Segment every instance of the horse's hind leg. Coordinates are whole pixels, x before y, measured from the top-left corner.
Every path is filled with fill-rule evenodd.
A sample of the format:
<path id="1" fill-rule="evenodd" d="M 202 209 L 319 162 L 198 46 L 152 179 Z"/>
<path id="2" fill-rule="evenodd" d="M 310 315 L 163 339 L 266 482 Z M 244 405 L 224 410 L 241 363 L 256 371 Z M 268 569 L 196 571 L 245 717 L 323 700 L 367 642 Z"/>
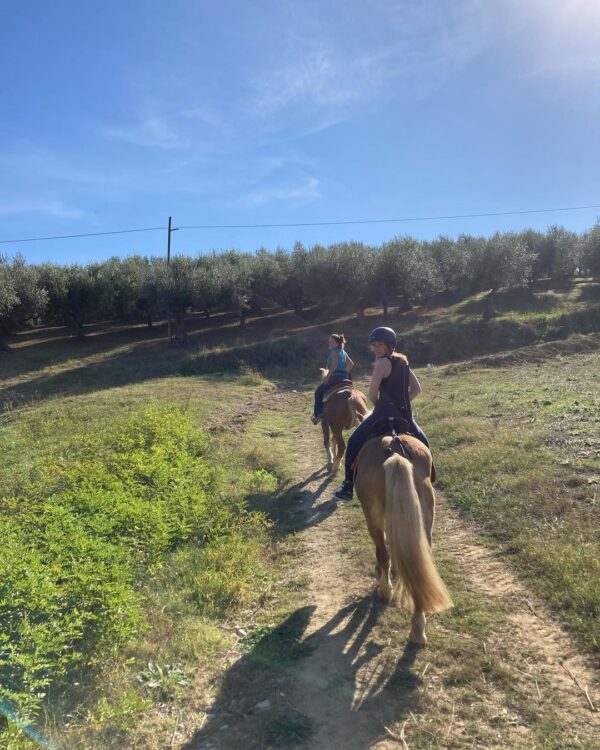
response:
<path id="1" fill-rule="evenodd" d="M 390 603 L 393 597 L 393 588 L 390 575 L 390 557 L 385 540 L 384 525 L 383 508 L 376 500 L 366 508 L 367 503 L 363 503 L 363 509 L 369 533 L 375 545 L 377 562 L 376 571 L 378 582 L 377 593 L 386 603 Z"/>
<path id="2" fill-rule="evenodd" d="M 424 526 L 425 531 L 430 548 L 432 543 L 432 531 L 435 513 L 435 492 L 428 477 L 421 482 L 417 482 L 417 489 L 421 506 Z"/>
<path id="3" fill-rule="evenodd" d="M 435 492 L 428 477 L 421 482 L 417 482 L 417 488 L 420 501 L 425 532 L 430 548 L 432 543 L 432 530 L 435 512 Z M 414 644 L 423 645 L 427 644 L 427 638 L 425 632 L 426 619 L 425 614 L 421 611 L 415 609 L 411 621 L 411 630 L 409 636 L 409 641 Z"/>
<path id="4" fill-rule="evenodd" d="M 409 636 L 409 642 L 419 645 L 425 645 L 427 642 L 427 638 L 425 632 L 426 618 L 424 612 L 415 610 L 412 616 L 411 623 L 411 630 Z"/>
<path id="5" fill-rule="evenodd" d="M 322 418 L 321 422 L 325 451 L 326 451 L 327 469 L 331 472 L 333 469 L 334 463 L 334 459 L 333 452 L 330 445 L 330 435 L 328 423 Z"/>

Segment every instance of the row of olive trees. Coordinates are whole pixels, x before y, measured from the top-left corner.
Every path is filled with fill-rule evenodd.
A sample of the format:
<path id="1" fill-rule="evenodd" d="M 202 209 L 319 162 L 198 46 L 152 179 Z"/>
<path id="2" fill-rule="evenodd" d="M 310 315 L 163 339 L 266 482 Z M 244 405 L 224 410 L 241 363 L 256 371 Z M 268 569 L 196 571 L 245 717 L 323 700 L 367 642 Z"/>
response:
<path id="1" fill-rule="evenodd" d="M 600 277 L 600 223 L 581 236 L 556 226 L 543 233 L 530 230 L 518 233 L 498 233 L 488 238 L 462 235 L 455 240 L 443 235 L 432 241 L 419 241 L 409 236 L 396 237 L 376 248 L 352 241 L 325 246 L 316 245 L 309 249 L 298 242 L 290 253 L 281 249 L 272 254 L 263 249 L 254 254 L 233 251 L 199 257 L 175 256 L 168 265 L 164 259 L 135 256 L 86 265 L 26 264 L 22 258 L 7 259 L 0 256 L 0 336 L 36 320 L 69 326 L 81 338 L 88 322 L 107 319 L 128 320 L 143 316 L 151 327 L 154 316 L 167 314 L 173 319 L 174 343 L 186 343 L 185 316 L 190 308 L 204 311 L 207 317 L 216 305 L 234 312 L 243 326 L 249 313 L 265 298 L 277 301 L 302 315 L 308 305 L 326 308 L 340 303 L 353 304 L 359 318 L 367 306 L 381 306 L 385 316 L 391 304 L 397 303 L 404 309 L 438 292 L 459 296 L 487 290 L 486 316 L 494 315 L 494 297 L 500 287 L 527 284 L 533 287 L 544 276 L 559 281 L 573 276 L 577 269 Z"/>

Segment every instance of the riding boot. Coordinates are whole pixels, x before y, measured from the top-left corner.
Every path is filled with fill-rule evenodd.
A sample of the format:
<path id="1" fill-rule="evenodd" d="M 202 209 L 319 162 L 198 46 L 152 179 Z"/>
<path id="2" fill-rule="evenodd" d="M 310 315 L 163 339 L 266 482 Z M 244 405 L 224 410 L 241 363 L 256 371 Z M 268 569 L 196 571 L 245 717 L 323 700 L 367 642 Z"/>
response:
<path id="1" fill-rule="evenodd" d="M 334 496 L 339 499 L 347 500 L 351 500 L 353 496 L 353 481 L 346 479 L 338 490 L 336 491 Z"/>

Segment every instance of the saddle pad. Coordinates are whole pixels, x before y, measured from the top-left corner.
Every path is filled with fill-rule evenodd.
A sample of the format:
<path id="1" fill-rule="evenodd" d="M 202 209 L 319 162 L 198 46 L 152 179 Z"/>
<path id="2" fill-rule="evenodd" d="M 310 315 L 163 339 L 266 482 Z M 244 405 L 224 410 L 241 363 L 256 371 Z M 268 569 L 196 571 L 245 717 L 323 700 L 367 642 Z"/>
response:
<path id="1" fill-rule="evenodd" d="M 335 386 L 330 390 L 326 392 L 323 398 L 323 403 L 326 403 L 333 394 L 342 392 L 347 391 L 349 392 L 353 390 L 353 384 L 346 382 L 345 383 L 341 383 Z"/>

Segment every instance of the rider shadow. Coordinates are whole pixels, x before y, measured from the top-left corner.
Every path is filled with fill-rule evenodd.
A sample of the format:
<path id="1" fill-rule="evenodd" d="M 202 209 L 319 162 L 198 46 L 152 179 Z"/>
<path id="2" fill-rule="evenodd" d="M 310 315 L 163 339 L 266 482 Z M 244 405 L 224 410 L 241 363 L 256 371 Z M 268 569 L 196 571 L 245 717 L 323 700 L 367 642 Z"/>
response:
<path id="1" fill-rule="evenodd" d="M 308 748 L 327 747 L 327 741 L 321 738 L 321 733 L 330 738 L 332 745 L 349 750 L 362 750 L 385 735 L 385 727 L 409 716 L 416 709 L 421 679 L 411 670 L 419 649 L 407 646 L 399 659 L 390 656 L 390 649 L 378 641 L 375 629 L 385 606 L 369 595 L 342 608 L 320 628 L 306 636 L 315 606 L 299 608 L 280 625 L 253 642 L 251 650 L 234 664 L 224 678 L 219 694 L 205 723 L 184 746 L 181 750 L 251 750 L 292 745 Z"/>
<path id="2" fill-rule="evenodd" d="M 287 487 L 282 495 L 274 496 L 272 492 L 260 492 L 248 495 L 247 500 L 250 508 L 265 513 L 271 520 L 275 522 L 276 534 L 282 536 L 302 530 L 317 525 L 323 521 L 337 509 L 339 503 L 335 499 L 319 502 L 323 494 L 335 479 L 335 475 L 329 473 L 324 466 L 301 481 L 291 486 Z M 317 487 L 310 489 L 306 488 L 320 479 L 321 480 Z"/>
<path id="3" fill-rule="evenodd" d="M 285 524 L 286 529 L 293 532 L 319 525 L 337 509 L 338 501 L 332 498 L 324 502 L 318 502 L 336 477 L 324 468 L 314 473 L 304 480 L 291 487 L 288 493 L 288 497 L 294 503 L 295 507 L 291 507 L 287 503 L 287 516 Z M 316 488 L 309 490 L 305 488 L 320 477 L 321 481 Z"/>

